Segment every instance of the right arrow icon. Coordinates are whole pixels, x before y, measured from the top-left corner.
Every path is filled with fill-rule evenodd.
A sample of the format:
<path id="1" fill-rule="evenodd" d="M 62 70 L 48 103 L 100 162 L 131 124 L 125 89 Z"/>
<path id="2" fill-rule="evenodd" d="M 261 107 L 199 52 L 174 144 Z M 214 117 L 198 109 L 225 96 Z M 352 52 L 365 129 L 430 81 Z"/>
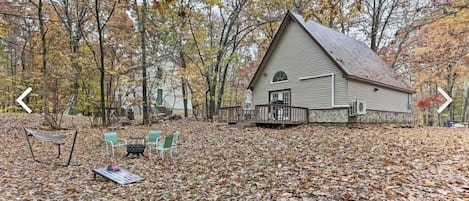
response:
<path id="1" fill-rule="evenodd" d="M 440 113 L 454 100 L 441 88 L 439 86 L 437 90 L 445 97 L 446 101 L 446 102 L 441 105 L 437 111 L 439 113 Z"/>

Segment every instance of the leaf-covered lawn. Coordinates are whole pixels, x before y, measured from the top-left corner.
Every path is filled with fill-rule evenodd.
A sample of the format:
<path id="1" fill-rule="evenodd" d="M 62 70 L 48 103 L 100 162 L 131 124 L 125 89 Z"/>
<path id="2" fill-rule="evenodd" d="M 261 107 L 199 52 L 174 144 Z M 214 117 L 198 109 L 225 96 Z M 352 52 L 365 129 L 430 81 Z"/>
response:
<path id="1" fill-rule="evenodd" d="M 0 197 L 7 200 L 44 198 L 58 200 L 67 199 L 94 200 L 127 199 L 138 200 L 145 199 L 190 200 L 198 199 L 209 200 L 288 200 L 292 199 L 325 200 L 469 200 L 469 129 L 433 128 L 394 128 L 390 126 L 369 126 L 364 129 L 351 129 L 340 127 L 327 127 L 310 125 L 284 129 L 248 128 L 244 129 L 202 122 L 186 121 L 167 122 L 146 126 L 130 126 L 118 131 L 120 136 L 128 139 L 132 136 L 146 136 L 149 129 L 161 129 L 165 136 L 177 130 L 181 133 L 177 153 L 172 159 L 163 161 L 158 157 L 124 158 L 125 148 L 118 149 L 114 161 L 110 159 L 103 142 L 104 129 L 90 128 L 86 117 L 66 117 L 65 127 L 79 126 L 79 135 L 71 167 L 61 168 L 57 164 L 66 162 L 71 140 L 67 140 L 60 160 L 55 160 L 49 165 L 33 162 L 26 143 L 23 126 L 41 128 L 41 117 L 34 115 L 11 115 L 0 115 Z M 92 169 L 104 166 L 116 161 L 120 166 L 145 178 L 144 182 L 121 186 L 100 177 L 93 179 Z M 50 143 L 44 143 L 34 140 L 34 148 L 40 158 L 55 157 L 56 147 Z"/>

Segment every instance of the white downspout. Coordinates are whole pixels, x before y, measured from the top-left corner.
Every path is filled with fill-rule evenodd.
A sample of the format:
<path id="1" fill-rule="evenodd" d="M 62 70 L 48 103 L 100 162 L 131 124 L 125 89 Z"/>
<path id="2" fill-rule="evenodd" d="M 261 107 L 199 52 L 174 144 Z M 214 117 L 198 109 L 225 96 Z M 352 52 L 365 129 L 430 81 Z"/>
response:
<path id="1" fill-rule="evenodd" d="M 302 81 L 300 80 L 314 79 L 318 78 L 327 77 L 331 76 L 331 107 L 349 107 L 351 106 L 347 104 L 345 105 L 336 105 L 335 102 L 335 74 L 333 73 L 327 73 L 329 74 L 325 74 L 314 76 L 300 77 L 299 80 Z"/>

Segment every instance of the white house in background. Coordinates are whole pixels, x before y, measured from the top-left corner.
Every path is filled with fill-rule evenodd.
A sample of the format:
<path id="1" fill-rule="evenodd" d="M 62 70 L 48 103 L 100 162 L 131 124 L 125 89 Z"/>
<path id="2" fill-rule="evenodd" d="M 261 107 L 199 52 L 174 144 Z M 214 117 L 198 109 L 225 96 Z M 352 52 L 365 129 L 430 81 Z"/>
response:
<path id="1" fill-rule="evenodd" d="M 281 25 L 249 85 L 248 89 L 252 90 L 252 106 L 274 103 L 308 108 L 308 122 L 346 123 L 350 122 L 389 123 L 407 123 L 412 121 L 411 108 L 411 95 L 416 92 L 406 83 L 396 77 L 385 63 L 365 44 L 332 29 L 312 21 L 305 22 L 302 16 L 288 11 Z M 274 111 L 284 120 L 289 119 L 288 111 Z"/>
<path id="2" fill-rule="evenodd" d="M 165 107 L 173 112 L 173 114 L 184 114 L 184 110 L 183 97 L 180 77 L 178 74 L 178 66 L 171 62 L 161 62 L 161 63 L 147 67 L 147 91 L 150 92 L 148 98 L 149 102 L 153 108 L 160 107 Z M 134 77 L 137 82 L 123 87 L 121 91 L 124 95 L 122 98 L 123 107 L 127 109 L 131 107 L 135 115 L 143 115 L 143 109 L 142 105 L 137 103 L 142 100 L 142 88 L 141 86 L 142 70 L 137 70 L 132 72 Z M 192 114 L 192 107 L 190 95 L 188 93 L 188 113 Z M 158 66 L 163 71 L 158 73 Z"/>

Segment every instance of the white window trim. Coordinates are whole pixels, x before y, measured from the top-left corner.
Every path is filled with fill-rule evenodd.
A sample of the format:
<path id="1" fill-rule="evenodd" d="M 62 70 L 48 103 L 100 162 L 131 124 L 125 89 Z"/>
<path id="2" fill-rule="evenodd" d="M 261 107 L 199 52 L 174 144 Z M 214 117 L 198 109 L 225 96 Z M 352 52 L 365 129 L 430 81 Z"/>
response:
<path id="1" fill-rule="evenodd" d="M 347 104 L 343 105 L 336 105 L 335 102 L 335 74 L 333 73 L 326 73 L 328 74 L 324 74 L 312 76 L 300 77 L 299 80 L 301 81 L 305 80 L 321 78 L 323 77 L 327 77 L 331 76 L 331 107 L 349 107 L 351 106 Z"/>
<path id="2" fill-rule="evenodd" d="M 288 80 L 284 80 L 282 81 L 272 82 L 271 80 L 271 84 L 275 84 L 288 83 Z"/>
<path id="3" fill-rule="evenodd" d="M 283 71 L 277 71 L 274 75 L 272 79 L 271 80 L 271 84 L 278 83 L 283 83 L 288 82 L 288 78 L 287 74 Z M 276 81 L 274 82 L 273 80 L 276 76 L 279 72 L 280 73 L 281 72 L 285 75 L 287 79 L 286 80 Z"/>

